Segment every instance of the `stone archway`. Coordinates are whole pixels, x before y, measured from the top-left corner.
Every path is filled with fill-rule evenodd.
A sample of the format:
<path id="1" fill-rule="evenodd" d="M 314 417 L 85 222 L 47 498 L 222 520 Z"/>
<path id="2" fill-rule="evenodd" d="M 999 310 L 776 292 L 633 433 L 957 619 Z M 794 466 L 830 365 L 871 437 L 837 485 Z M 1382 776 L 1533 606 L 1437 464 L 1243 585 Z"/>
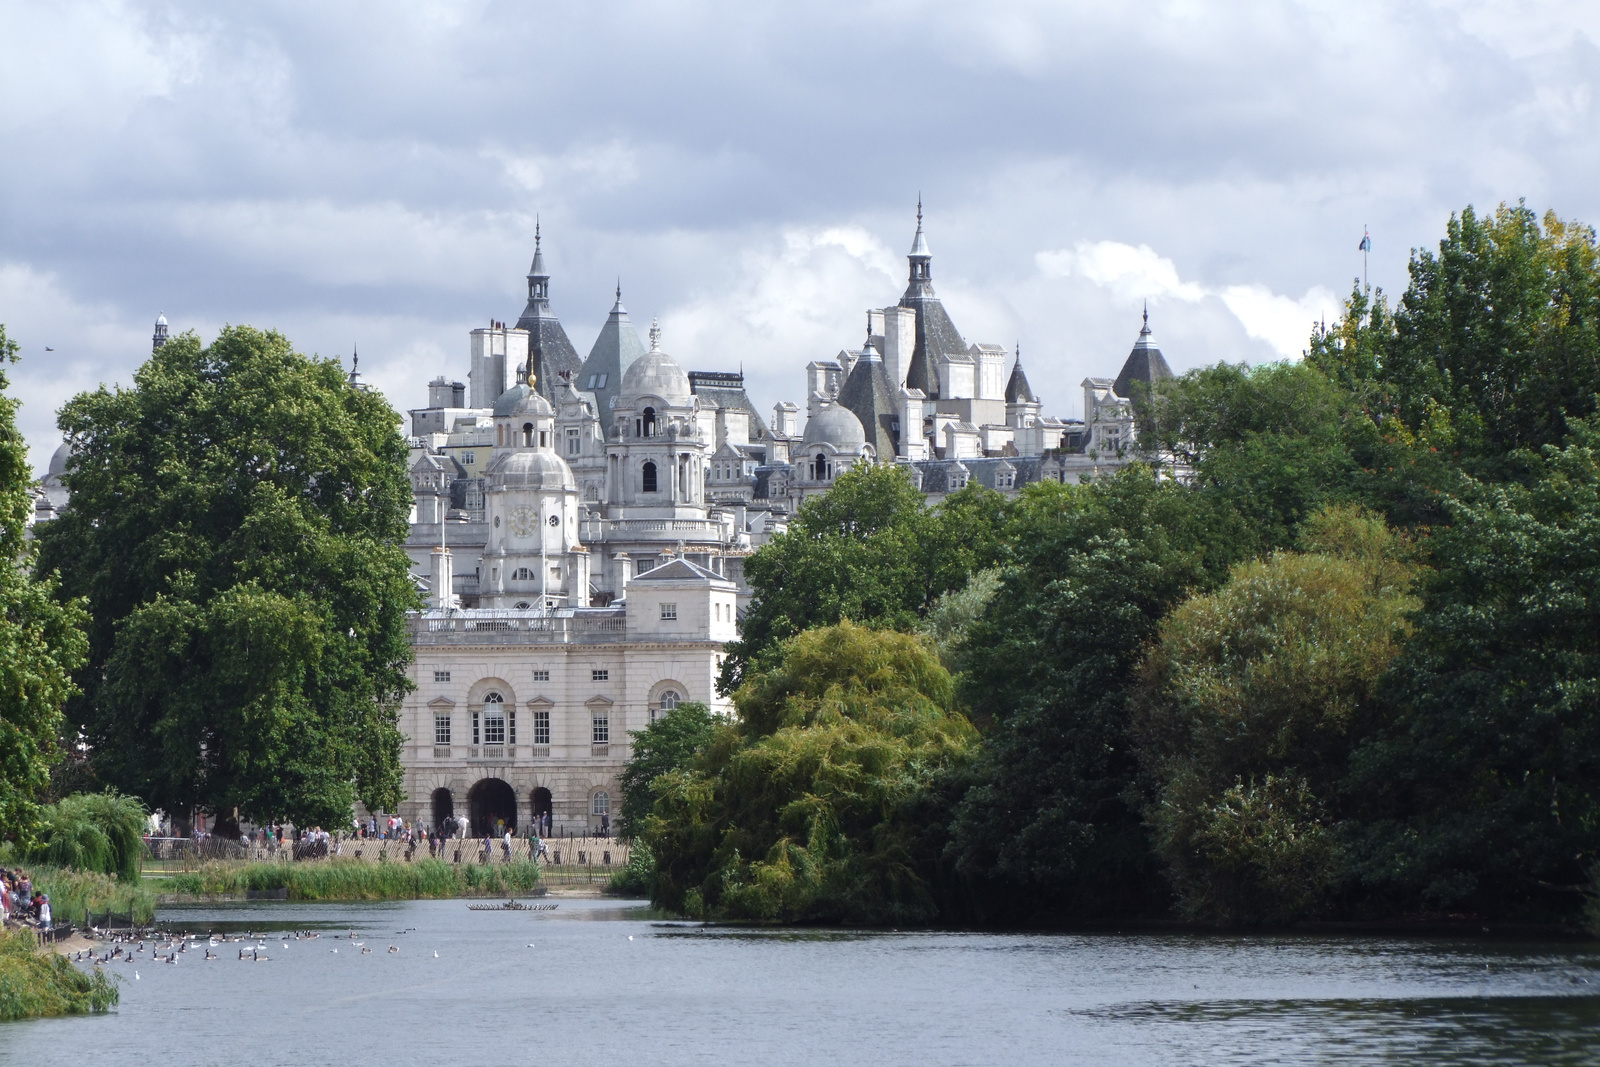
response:
<path id="1" fill-rule="evenodd" d="M 534 825 L 542 835 L 553 829 L 553 799 L 550 790 L 544 787 L 536 787 L 531 791 L 530 798 Z M 551 825 L 547 828 L 545 820 L 547 816 Z"/>
<path id="2" fill-rule="evenodd" d="M 441 787 L 433 791 L 431 795 L 431 811 L 432 819 L 431 828 L 437 832 L 443 832 L 445 821 L 454 815 L 453 796 L 448 788 Z"/>
<path id="3" fill-rule="evenodd" d="M 479 838 L 502 829 L 498 824 L 503 822 L 503 829 L 515 831 L 517 823 L 516 799 L 514 791 L 506 782 L 498 778 L 480 779 L 468 792 L 469 817 L 472 835 Z"/>

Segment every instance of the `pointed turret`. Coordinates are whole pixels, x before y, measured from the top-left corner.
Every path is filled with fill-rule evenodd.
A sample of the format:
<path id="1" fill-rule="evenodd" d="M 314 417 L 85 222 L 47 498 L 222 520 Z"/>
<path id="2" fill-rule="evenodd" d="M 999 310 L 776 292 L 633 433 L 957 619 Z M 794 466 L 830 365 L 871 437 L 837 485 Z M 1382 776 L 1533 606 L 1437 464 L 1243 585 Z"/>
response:
<path id="1" fill-rule="evenodd" d="M 1018 343 L 1013 370 L 1005 390 L 1005 399 L 1008 404 L 1023 403 L 1038 403 L 1039 399 L 1032 389 L 1022 368 L 1020 358 L 1020 345 Z"/>
<path id="2" fill-rule="evenodd" d="M 867 443 L 872 445 L 879 462 L 890 463 L 898 453 L 899 434 L 896 428 L 900 417 L 896 393 L 880 354 L 872 342 L 871 319 L 869 315 L 867 339 L 837 397 L 838 404 L 850 410 L 860 422 L 864 430 Z"/>
<path id="3" fill-rule="evenodd" d="M 577 375 L 583 365 L 557 317 L 551 312 L 549 302 L 549 277 L 543 261 L 541 227 L 536 219 L 536 248 L 527 278 L 528 288 L 528 302 L 515 328 L 528 331 L 531 375 L 540 393 L 550 400 L 560 384 L 563 372 L 572 376 Z"/>
<path id="4" fill-rule="evenodd" d="M 587 358 L 574 378 L 574 387 L 594 394 L 599 408 L 597 415 L 608 432 L 612 421 L 612 403 L 619 391 L 624 373 L 633 362 L 645 354 L 645 349 L 622 303 L 619 278 L 615 303 Z"/>
<path id="5" fill-rule="evenodd" d="M 938 368 L 941 361 L 970 362 L 967 346 L 936 295 L 931 280 L 931 254 L 923 231 L 922 206 L 919 196 L 917 215 L 917 227 L 911 251 L 908 255 L 909 269 L 908 286 L 898 306 L 916 310 L 915 346 L 906 370 L 905 387 L 920 390 L 929 398 L 940 398 L 942 394 Z"/>
<path id="6" fill-rule="evenodd" d="M 1125 399 L 1132 397 L 1133 382 L 1143 382 L 1148 386 L 1172 377 L 1172 372 L 1159 348 L 1155 344 L 1149 324 L 1148 308 L 1146 304 L 1143 315 L 1143 324 L 1137 340 L 1113 386 L 1116 395 Z"/>

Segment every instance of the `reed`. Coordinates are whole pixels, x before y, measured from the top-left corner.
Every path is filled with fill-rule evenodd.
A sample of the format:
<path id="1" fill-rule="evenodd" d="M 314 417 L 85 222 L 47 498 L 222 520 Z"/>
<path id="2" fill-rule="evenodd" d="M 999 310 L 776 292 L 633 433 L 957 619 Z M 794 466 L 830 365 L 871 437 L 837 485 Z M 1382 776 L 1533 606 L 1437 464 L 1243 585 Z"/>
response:
<path id="1" fill-rule="evenodd" d="M 131 917 L 133 922 L 143 924 L 152 921 L 157 901 L 156 893 L 143 881 L 126 881 L 98 872 L 39 865 L 27 866 L 34 886 L 46 893 L 50 900 L 53 918 L 56 923 L 69 922 L 82 925 L 87 911 L 97 915 L 107 912 Z"/>
<path id="2" fill-rule="evenodd" d="M 0 1021 L 104 1012 L 119 1002 L 119 989 L 105 974 L 98 971 L 87 973 L 78 969 L 64 955 L 40 950 L 32 932 L 23 930 L 0 934 Z"/>
<path id="3" fill-rule="evenodd" d="M 539 867 L 529 862 L 486 865 L 454 865 L 431 859 L 408 864 L 366 862 L 349 858 L 310 862 L 206 863 L 194 871 L 175 873 L 165 881 L 169 892 L 198 895 L 239 895 L 251 890 L 264 891 L 287 889 L 290 900 L 316 901 L 380 900 L 496 896 L 528 893 L 539 885 Z"/>

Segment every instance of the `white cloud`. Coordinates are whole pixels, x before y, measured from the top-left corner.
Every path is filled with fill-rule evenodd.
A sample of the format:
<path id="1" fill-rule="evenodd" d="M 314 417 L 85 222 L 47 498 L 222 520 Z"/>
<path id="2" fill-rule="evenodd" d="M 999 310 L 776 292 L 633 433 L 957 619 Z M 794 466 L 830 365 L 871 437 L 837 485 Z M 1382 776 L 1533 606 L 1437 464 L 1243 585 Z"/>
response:
<path id="1" fill-rule="evenodd" d="M 1072 249 L 1040 251 L 1034 258 L 1039 268 L 1047 277 L 1080 278 L 1108 290 L 1123 301 L 1174 299 L 1192 304 L 1209 299 L 1220 300 L 1238 320 L 1248 336 L 1266 342 L 1280 356 L 1292 358 L 1302 355 L 1314 321 L 1337 319 L 1342 312 L 1341 302 L 1325 286 L 1314 286 L 1299 298 L 1276 294 L 1262 284 L 1237 284 L 1214 288 L 1181 279 L 1175 263 L 1146 245 L 1136 246 L 1105 240 L 1097 242 L 1081 241 Z"/>

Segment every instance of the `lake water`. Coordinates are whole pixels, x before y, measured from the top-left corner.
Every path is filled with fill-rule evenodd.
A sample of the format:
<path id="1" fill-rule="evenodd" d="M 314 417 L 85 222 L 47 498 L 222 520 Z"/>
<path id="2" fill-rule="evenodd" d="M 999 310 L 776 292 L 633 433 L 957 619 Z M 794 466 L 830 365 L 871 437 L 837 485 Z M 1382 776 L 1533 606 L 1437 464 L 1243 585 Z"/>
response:
<path id="1" fill-rule="evenodd" d="M 0 1064 L 139 1063 L 173 1067 L 216 1064 L 420 1067 L 436 1064 L 656 1065 L 665 1064 L 951 1065 L 1373 1063 L 1484 1064 L 1600 1064 L 1600 946 L 1589 943 L 1519 943 L 1494 940 L 738 930 L 665 923 L 634 904 L 564 899 L 553 913 L 471 913 L 460 900 L 356 905 L 259 904 L 162 909 L 161 919 L 196 932 L 317 929 L 315 941 L 264 937 L 266 962 L 239 962 L 237 944 L 222 945 L 212 963 L 196 945 L 174 965 L 143 960 L 108 968 L 122 979 L 122 1005 L 107 1016 L 0 1025 Z M 365 956 L 347 936 L 353 930 L 373 953 Z"/>

